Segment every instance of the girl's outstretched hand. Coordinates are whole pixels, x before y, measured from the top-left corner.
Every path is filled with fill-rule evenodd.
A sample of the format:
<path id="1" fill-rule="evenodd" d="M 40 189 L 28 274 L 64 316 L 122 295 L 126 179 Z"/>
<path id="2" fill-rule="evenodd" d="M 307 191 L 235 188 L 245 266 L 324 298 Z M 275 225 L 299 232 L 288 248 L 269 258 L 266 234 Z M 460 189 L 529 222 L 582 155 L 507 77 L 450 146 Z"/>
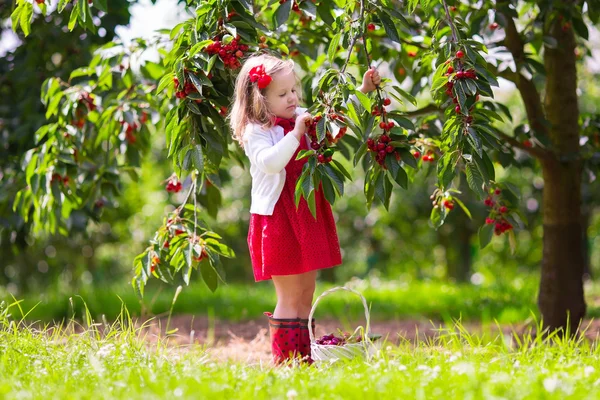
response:
<path id="1" fill-rule="evenodd" d="M 366 71 L 363 77 L 363 82 L 359 90 L 365 94 L 370 92 L 376 90 L 377 86 L 381 83 L 381 77 L 378 71 L 373 67 Z"/>
<path id="2" fill-rule="evenodd" d="M 299 138 L 308 130 L 308 128 L 312 122 L 313 117 L 310 113 L 304 112 L 296 118 L 294 131 L 296 132 L 296 137 Z"/>

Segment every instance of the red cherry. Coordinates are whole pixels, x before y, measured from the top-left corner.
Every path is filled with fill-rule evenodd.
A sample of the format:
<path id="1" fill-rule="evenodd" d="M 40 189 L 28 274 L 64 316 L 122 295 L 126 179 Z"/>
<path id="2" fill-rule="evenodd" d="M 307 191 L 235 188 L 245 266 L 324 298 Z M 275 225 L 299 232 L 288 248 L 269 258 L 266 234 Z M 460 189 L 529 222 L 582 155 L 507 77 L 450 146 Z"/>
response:
<path id="1" fill-rule="evenodd" d="M 378 154 L 381 160 L 384 160 L 386 156 L 387 153 L 385 149 L 383 149 L 379 151 Z"/>
<path id="2" fill-rule="evenodd" d="M 454 70 L 453 66 L 449 66 L 447 70 L 448 73 L 453 73 L 454 71 Z"/>
<path id="3" fill-rule="evenodd" d="M 501 206 L 499 210 L 501 214 L 502 213 L 506 213 L 508 210 L 509 209 L 505 206 Z"/>
<path id="4" fill-rule="evenodd" d="M 379 142 L 377 145 L 377 150 L 380 151 L 385 149 L 386 145 L 384 142 Z"/>
<path id="5" fill-rule="evenodd" d="M 391 99 L 387 98 L 385 98 L 383 102 L 384 105 L 387 106 L 391 104 Z"/>
<path id="6" fill-rule="evenodd" d="M 394 147 L 390 145 L 388 145 L 385 150 L 386 150 L 387 153 L 392 153 L 394 151 Z"/>
<path id="7" fill-rule="evenodd" d="M 367 26 L 367 28 L 369 31 L 373 31 L 377 28 L 376 27 L 373 23 L 369 23 Z"/>
<path id="8" fill-rule="evenodd" d="M 456 58 L 461 59 L 464 57 L 464 52 L 461 50 L 460 50 L 456 52 Z"/>
<path id="9" fill-rule="evenodd" d="M 412 153 L 415 158 L 418 159 L 419 159 L 421 154 L 420 153 L 419 151 L 416 151 Z"/>
<path id="10" fill-rule="evenodd" d="M 501 194 L 502 190 L 501 192 L 501 189 L 497 188 L 496 190 L 495 188 L 495 194 L 497 195 Z"/>
<path id="11" fill-rule="evenodd" d="M 325 163 L 326 158 L 323 154 L 319 154 L 317 157 L 319 163 Z"/>
<path id="12" fill-rule="evenodd" d="M 489 218 L 490 217 L 486 218 L 485 223 L 489 225 L 493 224 L 495 223 L 495 219 Z"/>
<path id="13" fill-rule="evenodd" d="M 321 147 L 320 146 L 319 142 L 313 141 L 311 144 L 311 148 L 315 150 L 317 150 Z"/>
<path id="14" fill-rule="evenodd" d="M 384 134 L 380 137 L 380 141 L 384 143 L 389 143 L 391 141 L 390 137 Z"/>
<path id="15" fill-rule="evenodd" d="M 386 129 L 387 125 L 385 122 L 381 121 L 379 125 L 380 128 L 382 129 Z"/>
<path id="16" fill-rule="evenodd" d="M 528 148 L 534 147 L 533 146 L 532 142 L 528 139 L 527 139 L 523 141 L 523 145 Z"/>
<path id="17" fill-rule="evenodd" d="M 461 111 L 460 105 L 457 105 L 455 108 L 455 112 L 458 113 L 462 112 Z"/>

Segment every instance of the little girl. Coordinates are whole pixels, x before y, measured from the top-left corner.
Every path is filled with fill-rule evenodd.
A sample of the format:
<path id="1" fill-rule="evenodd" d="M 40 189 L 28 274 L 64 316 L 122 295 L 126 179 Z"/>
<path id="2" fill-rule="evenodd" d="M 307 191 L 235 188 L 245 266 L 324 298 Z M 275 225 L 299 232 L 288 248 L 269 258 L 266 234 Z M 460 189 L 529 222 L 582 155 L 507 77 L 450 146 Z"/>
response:
<path id="1" fill-rule="evenodd" d="M 290 60 L 285 61 L 270 55 L 263 54 L 249 58 L 242 67 L 236 80 L 234 101 L 229 118 L 234 137 L 244 149 L 250 161 L 250 171 L 252 179 L 250 218 L 248 243 L 254 275 L 256 281 L 272 279 L 276 290 L 277 303 L 273 313 L 265 312 L 269 320 L 273 359 L 276 365 L 298 355 L 310 363 L 310 342 L 307 326 L 307 318 L 311 309 L 315 287 L 317 270 L 334 267 L 342 263 L 338 238 L 331 208 L 325 198 L 322 189 L 316 192 L 316 220 L 310 212 L 306 200 L 302 197 L 297 210 L 294 200 L 295 184 L 307 159 L 295 160 L 297 153 L 301 150 L 311 148 L 306 126 L 313 120 L 304 108 L 298 107 L 299 100 L 298 79 L 294 71 L 294 63 Z M 375 90 L 381 79 L 376 69 L 369 69 L 365 74 L 360 90 L 365 93 Z"/>

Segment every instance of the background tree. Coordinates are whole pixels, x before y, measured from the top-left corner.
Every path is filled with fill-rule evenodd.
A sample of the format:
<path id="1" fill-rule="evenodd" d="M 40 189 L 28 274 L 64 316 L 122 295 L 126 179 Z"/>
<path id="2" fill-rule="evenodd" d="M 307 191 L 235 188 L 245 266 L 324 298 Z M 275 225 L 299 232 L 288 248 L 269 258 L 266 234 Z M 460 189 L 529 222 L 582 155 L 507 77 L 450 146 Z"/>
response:
<path id="1" fill-rule="evenodd" d="M 164 123 L 169 156 L 177 176 L 191 176 L 190 190 L 183 205 L 165 219 L 147 250 L 136 259 L 134 285 L 140 292 L 151 275 L 170 282 L 179 270 L 187 282 L 193 268 L 199 268 L 207 284 L 214 289 L 223 273 L 218 257 L 234 255 L 202 221 L 198 203 L 215 212 L 224 176 L 223 159 L 242 160 L 240 148 L 233 146 L 225 121 L 236 68 L 251 51 L 278 51 L 295 58 L 304 71 L 303 84 L 308 106 L 319 118 L 312 132 L 314 149 L 301 154 L 309 160 L 295 190 L 313 206 L 314 189 L 321 183 L 330 203 L 343 195 L 349 167 L 361 164 L 366 172 L 364 187 L 367 205 L 380 201 L 387 209 L 394 186 L 406 188 L 418 169 L 435 164 L 438 182 L 432 196 L 431 222 L 437 229 L 457 205 L 467 213 L 459 183 L 464 179 L 476 197 L 488 207 L 488 215 L 478 234 L 484 247 L 494 234 L 506 234 L 514 245 L 513 227 L 522 225 L 515 187 L 506 182 L 497 182 L 493 160 L 506 165 L 513 163 L 515 151 L 522 151 L 539 160 L 544 176 L 543 202 L 544 246 L 539 302 L 545 325 L 551 329 L 570 328 L 573 332 L 585 314 L 582 279 L 581 175 L 591 151 L 580 152 L 580 122 L 577 101 L 576 44 L 588 38 L 584 17 L 597 24 L 598 1 L 500 1 L 493 3 L 422 0 L 400 4 L 390 1 L 377 2 L 285 1 L 273 7 L 274 2 L 218 1 L 188 2 L 194 7 L 195 17 L 173 28 L 167 36 L 152 44 L 163 50 L 161 64 L 147 63 L 139 76 L 118 67 L 128 52 L 99 52 L 89 65 L 73 72 L 70 84 L 53 78 L 45 82 L 42 95 L 53 122 L 37 130 L 38 147 L 24 155 L 28 186 L 17 194 L 16 208 L 25 217 L 33 210 L 33 226 L 59 232 L 72 210 L 97 208 L 101 197 L 112 198 L 121 173 L 130 172 L 147 143 L 148 115 Z M 492 100 L 497 75 L 515 83 L 524 101 L 528 121 L 519 121 L 512 135 L 498 129 L 508 108 Z M 375 61 L 387 62 L 400 86 L 387 81 L 372 99 L 355 91 L 354 66 L 361 72 Z M 432 103 L 412 111 L 388 110 L 394 97 L 396 107 L 406 101 L 417 105 L 414 95 L 431 93 Z M 83 26 L 90 9 L 86 2 L 78 2 L 71 16 Z M 28 32 L 27 3 L 21 0 L 13 15 Z M 66 160 L 59 155 L 67 149 L 76 150 L 86 161 Z M 179 180 L 173 177 L 169 190 L 180 191 Z M 75 177 L 76 185 L 65 184 L 65 175 Z M 357 95 L 357 104 L 346 101 L 352 93 Z M 66 141 L 65 128 L 76 144 Z M 97 101 L 88 100 L 92 90 Z M 141 50 L 149 44 L 137 42 Z"/>

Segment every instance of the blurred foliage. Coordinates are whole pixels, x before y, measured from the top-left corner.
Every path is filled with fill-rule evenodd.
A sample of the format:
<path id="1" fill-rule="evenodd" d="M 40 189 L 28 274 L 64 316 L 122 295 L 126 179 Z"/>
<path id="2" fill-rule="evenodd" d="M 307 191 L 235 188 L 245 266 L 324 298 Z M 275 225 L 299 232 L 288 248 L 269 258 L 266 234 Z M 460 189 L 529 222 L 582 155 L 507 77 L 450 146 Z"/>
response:
<path id="1" fill-rule="evenodd" d="M 103 16 L 104 38 L 82 32 L 66 33 L 61 29 L 61 15 L 52 14 L 44 20 L 35 20 L 30 37 L 14 51 L 0 60 L 0 92 L 3 99 L 0 104 L 0 223 L 14 228 L 0 231 L 0 254 L 3 260 L 0 283 L 8 284 L 11 292 L 40 290 L 53 285 L 59 292 L 72 288 L 106 285 L 130 275 L 131 262 L 143 249 L 156 230 L 157 222 L 184 200 L 185 193 L 192 183 L 189 178 L 183 181 L 184 191 L 172 194 L 165 191 L 164 182 L 173 171 L 167 159 L 164 135 L 152 135 L 149 155 L 143 161 L 138 182 L 124 177 L 122 191 L 111 208 L 105 210 L 101 222 L 64 237 L 29 236 L 27 224 L 19 224 L 18 217 L 10 212 L 20 172 L 18 154 L 34 146 L 33 132 L 44 123 L 44 109 L 39 101 L 41 84 L 48 76 L 58 76 L 67 81 L 70 72 L 80 66 L 88 64 L 96 47 L 112 39 L 115 25 L 127 24 L 129 2 L 119 2 L 118 12 Z M 538 268 L 542 253 L 540 203 L 543 184 L 539 170 L 531 158 L 517 151 L 514 166 L 502 167 L 504 160 L 496 159 L 496 179 L 509 181 L 519 187 L 522 197 L 519 207 L 525 215 L 528 228 L 516 232 L 518 246 L 514 255 L 510 253 L 508 240 L 496 237 L 489 246 L 481 250 L 476 236 L 477 224 L 469 221 L 459 209 L 450 213 L 443 228 L 436 232 L 428 225 L 432 202 L 429 198 L 437 179 L 436 167 L 422 168 L 414 177 L 410 193 L 400 190 L 393 192 L 389 213 L 381 207 L 366 209 L 363 192 L 364 176 L 357 171 L 355 181 L 347 184 L 346 193 L 334 206 L 344 258 L 344 266 L 323 272 L 324 278 L 341 282 L 356 276 L 374 275 L 384 279 L 409 280 L 441 280 L 449 278 L 477 283 L 494 281 L 499 276 L 516 276 Z M 219 232 L 238 256 L 225 264 L 228 282 L 252 280 L 246 241 L 249 203 L 249 175 L 236 162 L 228 160 L 222 167 L 226 172 L 224 180 L 234 179 L 236 184 L 223 187 L 223 205 L 218 214 Z M 592 207 L 588 233 L 593 271 L 597 273 L 600 266 L 600 220 Z M 597 81 L 592 74 L 587 79 L 589 89 L 582 98 L 582 110 L 597 112 L 591 105 L 599 102 Z M 523 122 L 522 103 L 513 95 L 504 103 L 510 108 L 514 121 L 511 131 Z M 488 213 L 481 203 L 466 203 L 476 221 L 482 221 Z M 399 64 L 381 65 L 382 73 L 391 72 L 397 78 Z M 588 201 L 593 205 L 598 181 L 589 187 Z M 202 216 L 211 225 L 217 224 L 217 219 L 208 214 Z M 402 63 L 413 62 L 403 55 Z M 424 104 L 428 98 L 418 98 Z"/>

